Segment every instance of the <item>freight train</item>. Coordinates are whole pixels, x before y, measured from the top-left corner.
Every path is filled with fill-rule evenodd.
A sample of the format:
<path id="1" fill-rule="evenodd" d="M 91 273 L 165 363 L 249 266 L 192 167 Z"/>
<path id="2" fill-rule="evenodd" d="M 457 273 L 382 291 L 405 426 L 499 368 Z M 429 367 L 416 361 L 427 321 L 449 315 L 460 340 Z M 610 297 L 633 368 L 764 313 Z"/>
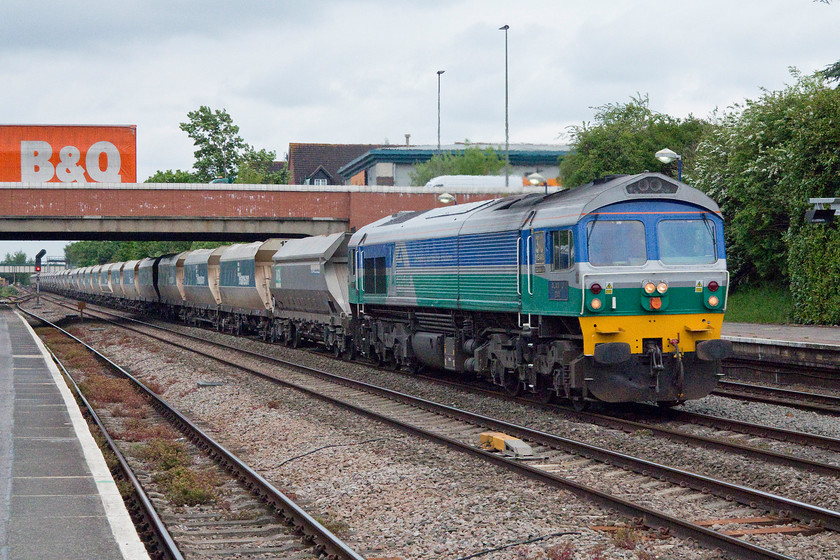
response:
<path id="1" fill-rule="evenodd" d="M 238 334 L 254 335 L 295 346 L 311 341 L 346 359 L 365 357 L 396 368 L 447 370 L 489 381 L 512 394 L 531 393 L 540 399 L 567 398 L 579 407 L 591 402 L 657 402 L 666 407 L 710 394 L 720 376 L 721 362 L 731 351 L 731 345 L 720 337 L 728 289 L 722 218 L 718 206 L 699 190 L 658 173 L 610 176 L 573 189 L 546 194 L 529 194 L 391 215 L 350 233 L 234 245 L 64 271 L 40 277 L 45 289 L 153 313 Z"/>

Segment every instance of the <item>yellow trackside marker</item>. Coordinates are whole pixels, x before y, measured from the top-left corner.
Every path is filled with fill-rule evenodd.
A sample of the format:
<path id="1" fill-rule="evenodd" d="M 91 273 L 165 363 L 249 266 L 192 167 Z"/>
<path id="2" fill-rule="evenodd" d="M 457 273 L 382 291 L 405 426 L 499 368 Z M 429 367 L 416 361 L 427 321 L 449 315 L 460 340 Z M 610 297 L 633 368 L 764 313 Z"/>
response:
<path id="1" fill-rule="evenodd" d="M 695 292 L 697 293 L 701 293 L 703 290 L 703 286 L 702 281 L 698 281 L 696 284 L 695 288 Z"/>
<path id="2" fill-rule="evenodd" d="M 612 294 L 613 292 L 613 286 L 611 282 L 606 283 L 605 294 Z"/>

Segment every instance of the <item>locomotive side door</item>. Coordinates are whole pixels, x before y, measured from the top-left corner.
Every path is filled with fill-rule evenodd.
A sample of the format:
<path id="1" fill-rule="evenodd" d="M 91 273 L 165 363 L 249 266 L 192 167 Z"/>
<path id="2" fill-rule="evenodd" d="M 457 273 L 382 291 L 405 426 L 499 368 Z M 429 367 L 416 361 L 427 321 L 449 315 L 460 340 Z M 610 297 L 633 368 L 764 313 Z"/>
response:
<path id="1" fill-rule="evenodd" d="M 574 304 L 578 299 L 575 295 L 575 247 L 573 230 L 569 228 L 529 230 L 523 237 L 523 249 L 521 257 L 523 262 L 522 285 L 522 313 L 545 315 L 577 315 L 580 303 Z"/>

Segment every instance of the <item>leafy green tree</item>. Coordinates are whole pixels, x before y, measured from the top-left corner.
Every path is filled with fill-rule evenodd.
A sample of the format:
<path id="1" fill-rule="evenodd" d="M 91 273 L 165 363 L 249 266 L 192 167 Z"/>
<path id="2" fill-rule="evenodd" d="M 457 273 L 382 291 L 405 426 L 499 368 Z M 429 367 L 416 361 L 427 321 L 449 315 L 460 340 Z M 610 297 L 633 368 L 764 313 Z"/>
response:
<path id="1" fill-rule="evenodd" d="M 196 174 L 189 171 L 183 171 L 179 169 L 174 171 L 170 169 L 165 171 L 158 171 L 150 177 L 146 179 L 145 183 L 196 183 L 201 182 Z"/>
<path id="2" fill-rule="evenodd" d="M 180 123 L 180 128 L 188 134 L 197 148 L 194 153 L 196 174 L 199 182 L 208 182 L 216 178 L 235 177 L 238 166 L 247 147 L 244 141 L 239 134 L 239 127 L 233 123 L 232 119 L 225 109 L 214 111 L 206 106 L 201 106 L 199 109 L 188 113 L 188 122 Z"/>
<path id="3" fill-rule="evenodd" d="M 796 82 L 779 91 L 765 91 L 761 97 L 735 106 L 723 116 L 698 147 L 698 157 L 692 177 L 696 184 L 721 204 L 727 227 L 728 266 L 733 273 L 733 285 L 746 282 L 789 284 L 794 298 L 795 321 L 840 323 L 840 305 L 828 305 L 840 278 L 837 256 L 840 252 L 840 235 L 803 220 L 809 197 L 840 197 L 840 91 L 829 87 L 821 73 L 806 77 L 791 69 Z"/>
<path id="4" fill-rule="evenodd" d="M 415 165 L 411 174 L 412 184 L 417 185 L 424 185 L 432 178 L 443 175 L 497 175 L 504 167 L 504 158 L 493 148 L 482 148 L 467 146 L 462 152 L 443 152 L 439 158 L 436 154 L 428 161 Z"/>
<path id="5" fill-rule="evenodd" d="M 27 264 L 27 256 L 25 252 L 21 251 L 17 251 L 13 254 L 7 253 L 1 264 L 8 265 L 23 265 Z"/>
<path id="6" fill-rule="evenodd" d="M 26 253 L 22 251 L 17 251 L 13 254 L 7 252 L 1 264 L 6 265 L 14 265 L 19 266 L 33 263 L 33 259 L 28 259 Z M 29 273 L 3 273 L 0 277 L 11 283 L 17 282 L 29 285 Z"/>
<path id="7" fill-rule="evenodd" d="M 664 148 L 670 148 L 682 156 L 684 174 L 693 161 L 695 149 L 709 123 L 691 116 L 683 120 L 652 111 L 649 106 L 649 97 L 638 95 L 626 103 L 608 104 L 595 108 L 594 124 L 585 122 L 578 126 L 571 127 L 573 151 L 560 161 L 560 173 L 563 183 L 570 187 L 581 185 L 603 176 L 614 174 L 630 174 L 650 170 L 660 171 L 675 178 L 677 174 L 677 162 L 665 165 L 656 160 L 654 154 Z"/>
<path id="8" fill-rule="evenodd" d="M 267 151 L 263 149 L 256 151 L 253 147 L 249 147 L 243 155 L 237 174 L 236 183 L 249 184 L 288 184 L 291 175 L 285 162 L 280 170 L 273 170 L 276 154 L 274 151 Z"/>

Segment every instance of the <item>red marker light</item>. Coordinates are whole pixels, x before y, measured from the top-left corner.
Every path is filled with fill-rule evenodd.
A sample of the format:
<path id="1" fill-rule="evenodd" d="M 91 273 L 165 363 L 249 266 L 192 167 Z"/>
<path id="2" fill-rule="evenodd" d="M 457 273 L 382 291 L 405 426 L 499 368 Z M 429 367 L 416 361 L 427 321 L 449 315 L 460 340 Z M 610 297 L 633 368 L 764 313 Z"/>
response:
<path id="1" fill-rule="evenodd" d="M 713 280 L 709 282 L 708 287 L 709 291 L 714 292 L 718 291 L 719 285 L 716 281 Z"/>
<path id="2" fill-rule="evenodd" d="M 590 290 L 592 294 L 597 295 L 601 292 L 602 288 L 599 283 L 595 283 L 591 285 Z"/>

